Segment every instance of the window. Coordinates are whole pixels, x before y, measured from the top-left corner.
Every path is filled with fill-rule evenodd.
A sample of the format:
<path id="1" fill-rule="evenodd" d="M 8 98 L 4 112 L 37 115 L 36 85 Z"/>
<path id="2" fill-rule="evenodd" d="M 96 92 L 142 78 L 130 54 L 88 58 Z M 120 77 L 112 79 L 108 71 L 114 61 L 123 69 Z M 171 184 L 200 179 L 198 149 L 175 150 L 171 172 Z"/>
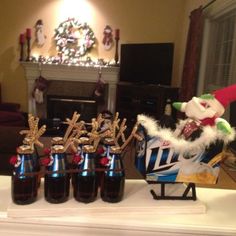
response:
<path id="1" fill-rule="evenodd" d="M 235 61 L 236 37 L 236 29 L 235 31 L 236 23 L 236 9 L 226 14 L 211 21 L 210 24 L 209 45 L 207 53 L 207 63 L 205 77 L 206 79 L 204 85 L 204 91 L 206 91 L 226 86 L 233 83 L 234 73 L 234 65 L 236 65 Z"/>
<path id="2" fill-rule="evenodd" d="M 201 53 L 199 76 L 198 85 L 198 95 L 209 92 L 213 91 L 220 88 L 225 87 L 231 84 L 236 83 L 236 0 L 226 0 L 224 1 L 216 1 L 213 8 L 206 12 L 202 46 Z M 228 106 L 224 115 L 225 119 L 229 120 L 230 110 Z"/>

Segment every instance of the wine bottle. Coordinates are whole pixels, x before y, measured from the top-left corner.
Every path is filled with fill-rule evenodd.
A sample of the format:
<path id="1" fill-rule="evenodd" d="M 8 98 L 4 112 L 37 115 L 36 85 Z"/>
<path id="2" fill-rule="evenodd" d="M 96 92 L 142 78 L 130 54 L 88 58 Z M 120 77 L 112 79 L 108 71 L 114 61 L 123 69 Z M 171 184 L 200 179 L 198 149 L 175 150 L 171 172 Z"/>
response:
<path id="1" fill-rule="evenodd" d="M 116 146 L 112 146 L 110 149 L 110 160 L 108 164 L 107 163 L 107 168 L 104 173 L 103 179 L 101 183 L 101 197 L 103 201 L 114 203 L 118 202 L 122 200 L 124 194 L 125 180 L 125 173 L 122 160 L 121 157 L 121 150 L 120 148 Z"/>
<path id="2" fill-rule="evenodd" d="M 87 203 L 95 201 L 95 200 L 97 196 L 98 185 L 97 184 L 97 180 L 95 168 L 95 160 L 94 162 L 95 151 L 96 151 L 94 147 L 90 145 L 86 145 L 82 147 L 83 155 L 83 159 L 79 166 L 78 167 L 78 172 L 74 179 L 73 190 L 74 197 L 77 201 Z"/>
<path id="3" fill-rule="evenodd" d="M 17 148 L 17 156 L 15 156 L 14 167 L 14 168 L 11 180 L 11 194 L 13 202 L 20 205 L 29 204 L 35 202 L 37 198 L 38 183 L 37 170 L 36 160 L 33 155 L 33 151 L 29 145 L 23 145 Z"/>
<path id="4" fill-rule="evenodd" d="M 50 202 L 51 203 L 62 203 L 68 200 L 69 196 L 70 178 L 69 174 L 65 171 L 69 168 L 66 166 L 68 166 L 65 152 L 64 151 L 64 146 L 62 145 L 54 145 L 51 149 L 50 157 L 50 161 L 47 166 L 46 169 L 48 171 L 45 175 L 44 186 L 44 194 L 46 201 Z"/>

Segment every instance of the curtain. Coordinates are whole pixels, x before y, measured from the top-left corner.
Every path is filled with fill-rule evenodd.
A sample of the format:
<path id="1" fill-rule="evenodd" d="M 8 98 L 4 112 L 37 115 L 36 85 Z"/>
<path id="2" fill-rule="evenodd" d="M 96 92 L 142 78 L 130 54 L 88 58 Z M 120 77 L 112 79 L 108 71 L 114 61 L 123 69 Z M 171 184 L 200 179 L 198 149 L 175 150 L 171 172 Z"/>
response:
<path id="1" fill-rule="evenodd" d="M 196 93 L 197 87 L 197 80 L 199 64 L 200 52 L 201 41 L 202 37 L 203 23 L 203 9 L 200 5 L 200 7 L 192 11 L 190 15 L 190 21 L 187 40 L 183 70 L 181 85 L 180 92 L 180 101 L 187 101 L 191 99 Z"/>

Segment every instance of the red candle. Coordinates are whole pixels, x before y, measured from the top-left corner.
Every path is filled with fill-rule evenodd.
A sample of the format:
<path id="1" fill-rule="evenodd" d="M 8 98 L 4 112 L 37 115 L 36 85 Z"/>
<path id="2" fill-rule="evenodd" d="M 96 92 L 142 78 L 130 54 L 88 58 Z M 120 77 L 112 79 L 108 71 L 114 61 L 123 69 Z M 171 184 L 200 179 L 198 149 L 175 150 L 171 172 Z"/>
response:
<path id="1" fill-rule="evenodd" d="M 31 30 L 32 29 L 28 28 L 26 30 L 26 36 L 29 40 L 31 37 Z"/>
<path id="2" fill-rule="evenodd" d="M 20 34 L 20 39 L 19 37 L 20 44 L 24 44 L 25 40 L 25 38 L 24 34 Z"/>
<path id="3" fill-rule="evenodd" d="M 121 30 L 117 29 L 115 31 L 115 38 L 118 39 L 119 39 L 120 35 L 120 31 Z"/>

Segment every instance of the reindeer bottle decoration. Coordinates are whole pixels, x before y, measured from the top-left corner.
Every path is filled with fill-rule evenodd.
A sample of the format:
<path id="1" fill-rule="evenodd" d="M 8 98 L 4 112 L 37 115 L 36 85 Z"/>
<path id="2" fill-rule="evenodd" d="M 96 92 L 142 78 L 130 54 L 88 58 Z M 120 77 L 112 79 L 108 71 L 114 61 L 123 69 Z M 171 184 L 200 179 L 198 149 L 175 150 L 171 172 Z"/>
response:
<path id="1" fill-rule="evenodd" d="M 68 165 L 66 151 L 73 141 L 74 134 L 72 130 L 78 120 L 80 115 L 75 112 L 71 120 L 69 118 L 65 123 L 69 125 L 64 136 L 63 140 L 58 138 L 59 144 L 55 139 L 52 146 L 48 157 L 44 159 L 44 163 L 46 167 L 46 171 L 44 185 L 44 192 L 45 198 L 48 202 L 53 203 L 62 203 L 68 200 L 69 195 L 70 177 L 69 173 L 67 172 L 68 168 Z"/>
<path id="2" fill-rule="evenodd" d="M 72 169 L 75 170 L 72 174 L 72 185 L 74 188 L 74 184 L 76 180 L 78 172 L 77 171 L 80 165 L 83 161 L 84 160 L 83 153 L 83 146 L 89 144 L 89 138 L 86 136 L 87 132 L 84 121 L 81 121 L 75 125 L 75 128 L 73 132 L 75 133 L 75 135 L 73 139 L 73 142 L 71 146 L 73 156 L 72 159 Z"/>
<path id="3" fill-rule="evenodd" d="M 95 158 L 97 147 L 102 136 L 103 136 L 99 131 L 100 125 L 102 121 L 101 116 L 100 114 L 96 119 L 92 119 L 92 123 L 91 124 L 92 128 L 91 130 L 87 135 L 89 139 L 88 141 L 89 145 L 83 145 L 82 150 L 83 156 L 82 154 L 82 159 L 78 167 L 78 172 L 74 180 L 74 198 L 78 201 L 87 203 L 92 202 L 96 199 L 97 195 L 98 187 L 98 182 L 97 175 L 96 171 Z"/>
<path id="4" fill-rule="evenodd" d="M 125 182 L 125 172 L 122 159 L 121 158 L 121 151 L 120 147 L 115 146 L 111 146 L 110 151 L 109 161 L 107 164 L 107 170 L 105 170 L 102 182 L 101 183 L 101 197 L 103 201 L 110 202 L 118 202 L 122 200 L 124 192 Z"/>
<path id="5" fill-rule="evenodd" d="M 137 128 L 137 123 L 134 127 L 131 133 L 126 140 L 124 132 L 128 126 L 125 125 L 126 121 L 124 118 L 119 127 L 118 113 L 117 113 L 112 125 L 112 138 L 114 145 L 109 147 L 109 153 L 107 157 L 107 161 L 105 165 L 106 167 L 101 185 L 101 197 L 103 201 L 109 202 L 113 202 L 113 203 L 121 201 L 123 197 L 125 184 L 125 172 L 123 162 L 121 156 L 122 152 L 131 140 L 134 137 L 140 140 L 140 137 L 136 134 Z M 123 143 L 120 147 L 119 141 L 120 137 Z M 116 133 L 117 128 L 119 130 L 117 134 Z"/>
<path id="6" fill-rule="evenodd" d="M 14 203 L 19 204 L 29 204 L 33 202 L 37 199 L 37 194 L 39 179 L 38 170 L 39 172 L 39 164 L 35 154 L 34 144 L 39 145 L 37 146 L 43 147 L 43 144 L 38 140 L 41 135 L 47 130 L 45 125 L 38 129 L 38 125 L 39 119 L 34 117 L 29 113 L 28 123 L 29 121 L 29 126 L 30 130 L 22 130 L 19 134 L 27 134 L 23 141 L 24 144 L 17 148 L 17 156 L 13 156 L 10 161 L 14 166 L 14 169 L 12 177 L 11 187 L 12 199 Z"/>
<path id="7" fill-rule="evenodd" d="M 63 145 L 55 145 L 51 147 L 50 160 L 46 168 L 48 172 L 45 174 L 44 189 L 44 195 L 46 200 L 51 203 L 60 203 L 64 202 L 68 199 L 69 195 L 69 185 L 70 181 L 69 174 L 64 172 L 67 170 L 67 166 L 68 164 L 66 158 L 65 150 Z"/>
<path id="8" fill-rule="evenodd" d="M 74 197 L 77 201 L 87 203 L 92 202 L 96 199 L 98 187 L 97 186 L 97 179 L 96 175 L 94 158 L 95 152 L 96 151 L 93 145 L 86 145 L 84 146 L 83 147 L 83 158 L 81 164 L 79 165 L 78 172 L 75 179 L 74 180 Z"/>

